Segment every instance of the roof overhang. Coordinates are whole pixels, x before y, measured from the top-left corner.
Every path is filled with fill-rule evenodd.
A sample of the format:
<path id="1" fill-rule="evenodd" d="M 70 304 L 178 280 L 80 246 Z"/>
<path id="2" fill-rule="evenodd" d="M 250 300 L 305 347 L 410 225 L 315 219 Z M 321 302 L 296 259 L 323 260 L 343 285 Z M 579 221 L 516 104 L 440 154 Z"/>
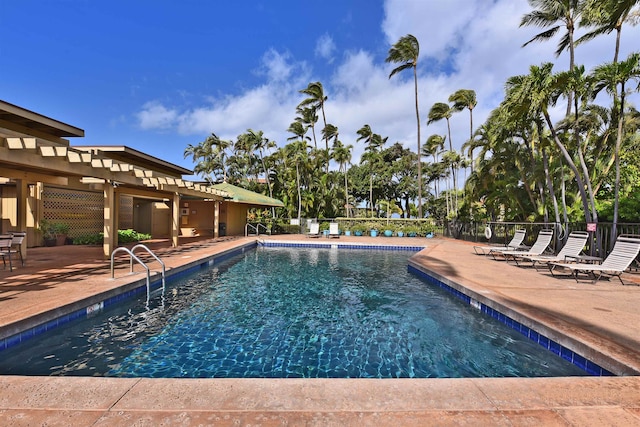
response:
<path id="1" fill-rule="evenodd" d="M 34 112 L 0 100 L 0 127 L 5 127 L 8 129 L 30 135 L 42 137 L 52 136 L 56 138 L 77 137 L 85 137 L 84 130 Z"/>
<path id="2" fill-rule="evenodd" d="M 241 188 L 225 182 L 211 186 L 230 195 L 225 199 L 232 202 L 258 206 L 263 206 L 284 207 L 283 202 L 277 199 Z"/>
<path id="3" fill-rule="evenodd" d="M 73 147 L 79 150 L 96 153 L 103 153 L 105 156 L 117 161 L 121 161 L 145 169 L 153 170 L 159 172 L 178 177 L 185 175 L 192 175 L 193 171 L 139 151 L 126 146 L 104 146 L 82 145 L 74 145 Z"/>

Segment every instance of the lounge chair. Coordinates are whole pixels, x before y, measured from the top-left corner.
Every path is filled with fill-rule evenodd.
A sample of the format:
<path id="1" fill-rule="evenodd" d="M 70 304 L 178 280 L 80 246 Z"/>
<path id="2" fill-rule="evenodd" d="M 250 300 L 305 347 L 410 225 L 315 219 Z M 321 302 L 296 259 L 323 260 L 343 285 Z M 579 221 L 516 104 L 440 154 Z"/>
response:
<path id="1" fill-rule="evenodd" d="M 566 262 L 568 257 L 575 257 L 580 255 L 586 244 L 589 234 L 587 231 L 575 231 L 570 233 L 565 244 L 559 252 L 555 255 L 533 255 L 523 254 L 514 256 L 514 259 L 517 265 L 521 265 L 521 262 L 531 262 L 531 266 L 536 268 L 536 264 L 547 264 L 551 262 Z"/>
<path id="2" fill-rule="evenodd" d="M 522 229 L 515 230 L 512 240 L 505 246 L 496 245 L 480 246 L 474 246 L 474 250 L 476 254 L 483 255 L 488 255 L 491 251 L 496 250 L 515 250 L 523 247 L 522 242 L 524 241 L 526 230 Z"/>
<path id="3" fill-rule="evenodd" d="M 339 225 L 338 223 L 333 223 L 332 221 L 329 226 L 329 232 L 328 237 L 331 238 L 340 238 Z"/>
<path id="4" fill-rule="evenodd" d="M 0 255 L 3 260 L 3 266 L 6 270 L 6 258 L 9 258 L 9 263 L 10 271 L 12 271 L 12 264 L 11 255 L 13 251 L 12 246 L 13 237 L 10 235 L 0 235 Z"/>
<path id="5" fill-rule="evenodd" d="M 533 256 L 541 255 L 548 249 L 553 237 L 553 230 L 541 230 L 538 234 L 538 236 L 535 242 L 529 250 L 508 250 L 490 251 L 490 253 L 495 260 L 501 259 L 499 257 L 508 261 L 511 259 L 515 260 L 515 257 L 524 255 Z"/>
<path id="6" fill-rule="evenodd" d="M 320 237 L 319 224 L 320 223 L 311 223 L 309 226 L 309 230 L 307 234 L 307 237 L 312 238 Z"/>
<path id="7" fill-rule="evenodd" d="M 617 277 L 624 284 L 621 277 L 622 273 L 627 269 L 636 258 L 640 252 L 640 236 L 636 235 L 620 235 L 616 240 L 613 250 L 609 254 L 601 264 L 571 263 L 548 263 L 550 271 L 554 276 L 558 269 L 569 270 L 575 279 L 579 282 L 579 275 L 582 274 L 592 277 L 592 283 L 594 283 L 602 277 Z"/>

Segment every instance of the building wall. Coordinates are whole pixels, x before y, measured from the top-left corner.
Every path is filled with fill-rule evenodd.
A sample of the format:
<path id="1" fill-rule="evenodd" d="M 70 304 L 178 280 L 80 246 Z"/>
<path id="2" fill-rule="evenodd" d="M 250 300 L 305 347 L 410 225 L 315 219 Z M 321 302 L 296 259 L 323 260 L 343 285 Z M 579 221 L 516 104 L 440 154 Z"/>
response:
<path id="1" fill-rule="evenodd" d="M 201 236 L 213 236 L 214 228 L 214 210 L 215 206 L 213 201 L 195 200 L 183 200 L 180 204 L 180 222 L 181 234 L 187 236 L 192 235 L 192 229 L 197 234 Z"/>
<path id="2" fill-rule="evenodd" d="M 224 206 L 224 217 L 221 213 L 220 222 L 226 223 L 226 235 L 235 236 L 240 235 L 244 235 L 247 217 L 248 206 L 244 204 L 223 202 L 221 208 L 222 213 Z"/>

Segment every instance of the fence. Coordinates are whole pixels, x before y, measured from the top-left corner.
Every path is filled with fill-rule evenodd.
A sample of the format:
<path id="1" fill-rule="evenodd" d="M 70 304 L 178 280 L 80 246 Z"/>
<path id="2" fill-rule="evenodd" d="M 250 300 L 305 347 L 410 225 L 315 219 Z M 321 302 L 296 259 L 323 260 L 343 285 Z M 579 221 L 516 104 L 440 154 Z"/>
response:
<path id="1" fill-rule="evenodd" d="M 557 252 L 564 244 L 569 234 L 573 231 L 588 230 L 586 223 L 575 223 L 563 224 L 552 222 L 546 223 L 508 222 L 467 223 L 453 222 L 446 222 L 442 228 L 443 235 L 458 239 L 475 242 L 507 244 L 513 235 L 516 229 L 526 229 L 526 244 L 532 244 L 541 229 L 554 229 L 554 238 L 551 246 Z M 613 223 L 597 223 L 595 231 L 591 232 L 585 251 L 590 255 L 605 258 L 610 251 L 617 236 L 612 235 Z M 626 234 L 640 235 L 640 223 L 617 223 L 617 235 Z M 487 239 L 485 231 L 488 227 L 491 231 L 491 237 Z"/>

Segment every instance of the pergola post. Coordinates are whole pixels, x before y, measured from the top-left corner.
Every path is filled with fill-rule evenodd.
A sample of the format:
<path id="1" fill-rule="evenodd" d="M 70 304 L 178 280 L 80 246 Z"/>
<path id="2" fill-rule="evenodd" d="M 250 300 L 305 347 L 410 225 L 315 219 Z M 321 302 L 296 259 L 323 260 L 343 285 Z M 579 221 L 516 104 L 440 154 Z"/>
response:
<path id="1" fill-rule="evenodd" d="M 107 183 L 103 186 L 104 202 L 104 211 L 103 209 L 104 218 L 103 235 L 104 233 L 103 244 L 103 252 L 105 257 L 109 258 L 116 247 L 118 242 L 117 229 L 118 225 L 117 220 L 117 214 L 118 210 L 117 201 L 117 194 L 114 187 L 111 183 Z"/>
<path id="2" fill-rule="evenodd" d="M 179 244 L 179 232 L 180 208 L 180 195 L 177 191 L 173 196 L 172 203 L 172 209 L 171 222 L 172 226 L 171 233 L 171 243 L 173 247 L 177 247 Z"/>

